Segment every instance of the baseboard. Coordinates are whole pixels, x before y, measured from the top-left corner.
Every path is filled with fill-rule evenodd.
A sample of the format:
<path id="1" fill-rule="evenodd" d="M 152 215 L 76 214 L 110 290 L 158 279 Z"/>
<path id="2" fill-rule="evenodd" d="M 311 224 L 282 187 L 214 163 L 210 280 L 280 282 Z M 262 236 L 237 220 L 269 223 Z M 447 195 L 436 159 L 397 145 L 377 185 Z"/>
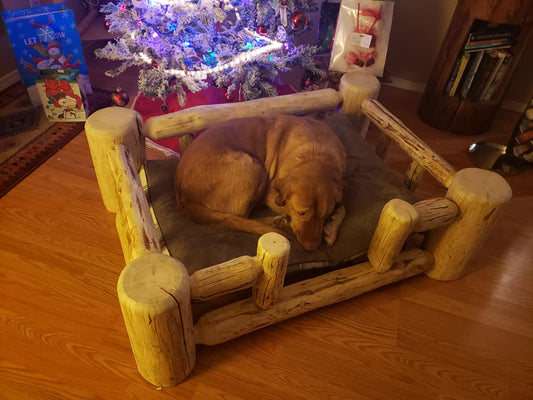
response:
<path id="1" fill-rule="evenodd" d="M 425 83 L 411 81 L 396 77 L 392 77 L 388 80 L 381 83 L 384 85 L 422 93 L 425 88 Z M 527 103 L 523 102 L 520 102 L 508 99 L 504 99 L 500 105 L 500 108 L 504 110 L 517 112 L 522 113 L 526 109 Z"/>
<path id="2" fill-rule="evenodd" d="M 387 80 L 381 83 L 386 86 L 390 86 L 402 89 L 418 92 L 423 93 L 426 85 L 425 83 L 417 82 L 395 77 L 392 77 Z"/>
<path id="3" fill-rule="evenodd" d="M 0 91 L 3 90 L 19 81 L 21 78 L 19 72 L 15 70 L 5 75 L 0 77 Z"/>

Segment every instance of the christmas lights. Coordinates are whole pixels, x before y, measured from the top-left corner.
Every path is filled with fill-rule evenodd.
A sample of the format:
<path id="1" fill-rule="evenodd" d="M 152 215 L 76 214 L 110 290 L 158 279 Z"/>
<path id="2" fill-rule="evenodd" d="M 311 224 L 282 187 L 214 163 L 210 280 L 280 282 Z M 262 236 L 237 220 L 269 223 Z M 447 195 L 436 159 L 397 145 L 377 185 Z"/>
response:
<path id="1" fill-rule="evenodd" d="M 239 87 L 245 99 L 249 99 L 276 94 L 273 84 L 277 83 L 279 71 L 286 71 L 296 64 L 317 73 L 313 62 L 314 46 L 292 44 L 290 38 L 301 31 L 302 27 L 283 26 L 279 0 L 124 0 L 116 4 L 110 3 L 102 7 L 110 32 L 117 34 L 118 38 L 95 52 L 96 56 L 122 62 L 117 69 L 106 72 L 110 76 L 116 76 L 132 66 L 142 66 L 139 77 L 139 88 L 146 96 L 164 98 L 169 92 L 176 92 L 180 103 L 184 103 L 187 90 L 194 92 L 213 84 L 227 88 L 228 96 Z M 284 12 L 298 15 L 311 10 L 311 0 L 283 0 Z"/>

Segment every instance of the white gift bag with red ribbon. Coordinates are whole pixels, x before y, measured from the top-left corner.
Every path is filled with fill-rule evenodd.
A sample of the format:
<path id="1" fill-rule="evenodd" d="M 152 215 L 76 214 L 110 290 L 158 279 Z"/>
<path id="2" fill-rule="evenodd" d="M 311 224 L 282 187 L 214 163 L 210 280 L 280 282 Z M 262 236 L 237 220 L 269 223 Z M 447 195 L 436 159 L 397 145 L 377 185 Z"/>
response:
<path id="1" fill-rule="evenodd" d="M 346 72 L 357 70 L 381 77 L 383 73 L 387 52 L 392 21 L 394 1 L 356 0 L 342 0 L 339 12 L 331 54 L 329 69 L 333 71 Z"/>

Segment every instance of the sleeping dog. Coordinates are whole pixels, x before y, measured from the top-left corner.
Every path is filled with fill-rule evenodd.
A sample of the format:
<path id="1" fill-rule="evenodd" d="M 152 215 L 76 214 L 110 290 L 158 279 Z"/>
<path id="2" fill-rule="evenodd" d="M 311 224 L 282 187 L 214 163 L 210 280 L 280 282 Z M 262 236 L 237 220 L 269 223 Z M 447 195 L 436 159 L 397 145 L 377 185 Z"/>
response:
<path id="1" fill-rule="evenodd" d="M 331 246 L 336 239 L 337 231 L 344 216 L 344 208 L 342 204 L 344 184 L 343 178 L 346 168 L 346 154 L 341 142 L 329 128 L 319 121 L 309 118 L 284 115 L 264 117 L 254 117 L 230 120 L 212 126 L 195 139 L 184 153 L 177 168 L 175 178 L 176 199 L 181 209 L 196 222 L 217 224 L 236 230 L 261 234 L 274 231 L 286 235 L 289 227 L 299 243 L 308 251 L 318 249 L 323 239 Z M 260 204 L 265 204 L 279 216 L 250 220 L 249 216 L 253 209 Z"/>

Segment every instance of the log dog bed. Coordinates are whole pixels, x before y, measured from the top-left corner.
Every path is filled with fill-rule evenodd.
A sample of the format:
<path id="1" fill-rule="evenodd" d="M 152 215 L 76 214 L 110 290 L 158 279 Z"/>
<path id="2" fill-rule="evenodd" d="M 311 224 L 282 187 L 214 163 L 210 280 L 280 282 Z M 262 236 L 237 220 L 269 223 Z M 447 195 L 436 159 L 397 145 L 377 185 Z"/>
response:
<path id="1" fill-rule="evenodd" d="M 116 223 L 126 263 L 118 282 L 118 297 L 138 369 L 145 379 L 157 386 L 172 386 L 184 380 L 195 366 L 195 344 L 214 345 L 315 309 L 351 298 L 385 285 L 422 273 L 439 280 L 453 280 L 462 276 L 511 197 L 511 190 L 504 179 L 493 172 L 472 168 L 457 171 L 376 100 L 380 85 L 376 77 L 355 72 L 342 76 L 338 90 L 325 89 L 239 103 L 199 106 L 152 118 L 144 122 L 134 110 L 116 107 L 96 111 L 85 124 L 94 166 L 105 207 L 116 215 Z M 171 179 L 177 160 L 145 160 L 145 136 L 156 140 L 178 135 L 182 152 L 196 133 L 221 120 L 273 113 L 298 114 L 323 113 L 332 109 L 338 112 L 327 119 L 346 146 L 351 165 L 347 195 L 347 222 L 342 226 L 338 241 L 332 249 L 321 248 L 314 254 L 307 253 L 274 232 L 259 237 L 246 233 L 217 232 L 218 227 L 198 227 L 176 212 Z M 384 144 L 392 140 L 413 159 L 402 184 L 362 138 L 370 121 L 384 133 Z M 413 193 L 425 170 L 447 189 L 445 197 L 418 200 Z M 406 246 L 406 241 L 413 233 L 424 238 L 417 247 Z M 375 150 L 383 157 L 386 145 Z"/>

